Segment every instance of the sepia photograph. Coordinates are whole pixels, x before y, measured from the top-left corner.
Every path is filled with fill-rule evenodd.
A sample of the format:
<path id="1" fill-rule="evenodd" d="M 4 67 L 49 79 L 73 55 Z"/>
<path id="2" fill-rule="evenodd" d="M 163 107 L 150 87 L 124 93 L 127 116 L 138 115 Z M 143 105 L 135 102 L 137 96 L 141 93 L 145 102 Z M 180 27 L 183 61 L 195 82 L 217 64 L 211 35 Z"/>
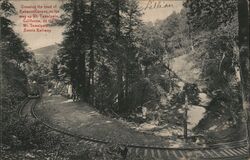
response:
<path id="1" fill-rule="evenodd" d="M 0 104 L 0 138 L 1 160 L 250 160 L 250 64 L 249 41 L 249 0 L 0 0 Z"/>

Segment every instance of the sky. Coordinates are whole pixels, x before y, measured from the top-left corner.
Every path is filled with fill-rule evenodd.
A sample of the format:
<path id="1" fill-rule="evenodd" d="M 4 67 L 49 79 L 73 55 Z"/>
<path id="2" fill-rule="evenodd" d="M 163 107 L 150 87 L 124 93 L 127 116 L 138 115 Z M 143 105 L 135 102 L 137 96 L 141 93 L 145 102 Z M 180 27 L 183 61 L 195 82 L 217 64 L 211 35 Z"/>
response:
<path id="1" fill-rule="evenodd" d="M 12 19 L 13 20 L 15 24 L 14 29 L 25 41 L 28 45 L 28 47 L 31 51 L 32 50 L 55 44 L 61 42 L 63 38 L 62 35 L 62 33 L 64 29 L 63 27 L 51 27 L 51 31 L 52 30 L 50 33 L 32 32 L 23 32 L 23 26 L 22 19 L 18 17 L 20 9 L 22 9 L 21 6 L 23 5 L 27 6 L 28 5 L 40 5 L 47 4 L 56 5 L 60 6 L 62 3 L 62 1 L 58 0 L 32 0 L 11 0 L 12 4 L 15 6 L 17 13 L 17 15 L 13 16 Z"/>
<path id="2" fill-rule="evenodd" d="M 62 32 L 64 31 L 64 27 L 51 27 L 51 32 L 49 33 L 27 32 L 23 32 L 23 24 L 22 19 L 18 18 L 18 14 L 12 17 L 11 17 L 15 24 L 14 30 L 23 38 L 28 45 L 28 49 L 32 50 L 59 43 L 63 40 Z M 162 20 L 168 17 L 173 11 L 178 12 L 182 9 L 182 1 L 180 0 L 140 0 L 139 3 L 141 9 L 143 14 L 142 17 L 143 22 L 154 22 L 157 20 Z M 22 5 L 40 5 L 47 4 L 60 6 L 63 2 L 62 0 L 11 0 L 12 4 L 15 6 L 17 13 L 22 9 Z"/>
<path id="3" fill-rule="evenodd" d="M 139 3 L 142 9 L 143 14 L 142 19 L 145 22 L 154 22 L 157 20 L 162 20 L 166 18 L 174 12 L 180 12 L 183 7 L 183 5 L 182 7 L 183 1 L 179 0 L 140 0 L 140 2 Z"/>

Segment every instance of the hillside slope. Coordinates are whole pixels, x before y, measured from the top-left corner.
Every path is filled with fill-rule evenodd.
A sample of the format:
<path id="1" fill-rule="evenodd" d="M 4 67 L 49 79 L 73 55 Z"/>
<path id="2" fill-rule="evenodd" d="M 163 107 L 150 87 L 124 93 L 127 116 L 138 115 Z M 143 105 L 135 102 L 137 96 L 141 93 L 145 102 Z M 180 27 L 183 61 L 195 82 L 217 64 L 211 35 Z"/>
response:
<path id="1" fill-rule="evenodd" d="M 59 46 L 57 45 L 52 45 L 44 47 L 34 50 L 33 51 L 33 52 L 35 56 L 35 57 L 38 61 L 45 58 L 49 60 L 51 60 L 51 59 L 57 52 L 59 48 Z"/>

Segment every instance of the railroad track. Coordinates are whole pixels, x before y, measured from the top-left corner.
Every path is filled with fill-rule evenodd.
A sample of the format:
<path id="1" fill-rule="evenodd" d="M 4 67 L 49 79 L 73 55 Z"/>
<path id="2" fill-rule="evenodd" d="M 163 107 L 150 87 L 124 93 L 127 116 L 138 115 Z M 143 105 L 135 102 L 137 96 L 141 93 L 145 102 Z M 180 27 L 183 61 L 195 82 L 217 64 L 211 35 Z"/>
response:
<path id="1" fill-rule="evenodd" d="M 27 104 L 29 102 L 29 98 L 25 98 L 21 103 L 18 108 L 18 112 L 17 110 L 19 117 L 23 116 L 22 113 L 24 108 Z"/>
<path id="2" fill-rule="evenodd" d="M 145 157 L 149 158 L 153 160 L 155 159 L 170 160 L 181 160 L 194 159 L 200 160 L 204 159 L 209 160 L 225 160 L 223 159 L 232 160 L 244 160 L 248 158 L 247 139 L 244 140 L 226 143 L 222 143 L 212 144 L 208 145 L 208 147 L 184 148 L 174 148 L 159 146 L 152 146 L 132 144 L 120 144 L 123 148 L 127 148 L 127 155 L 132 157 L 136 156 L 137 157 Z M 32 99 L 30 100 L 25 100 L 21 105 L 18 111 L 19 115 L 22 116 L 25 107 L 28 107 L 32 116 L 33 117 L 38 120 L 44 125 L 53 130 L 60 133 L 83 140 L 85 144 L 90 145 L 97 149 L 101 151 L 109 144 L 113 143 L 105 140 L 97 139 L 90 137 L 79 135 L 74 134 L 51 125 L 41 120 L 35 111 L 35 107 L 39 100 L 40 99 Z M 196 158 L 190 158 L 194 156 Z"/>

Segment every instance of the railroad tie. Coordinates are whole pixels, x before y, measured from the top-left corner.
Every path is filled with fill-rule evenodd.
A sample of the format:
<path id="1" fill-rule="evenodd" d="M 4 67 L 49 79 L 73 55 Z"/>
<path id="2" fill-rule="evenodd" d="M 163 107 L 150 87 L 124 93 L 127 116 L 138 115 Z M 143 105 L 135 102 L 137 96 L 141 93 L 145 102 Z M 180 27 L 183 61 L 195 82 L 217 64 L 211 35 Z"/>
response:
<path id="1" fill-rule="evenodd" d="M 168 150 L 165 150 L 165 152 L 168 158 L 169 156 L 170 158 L 170 155 Z"/>
<path id="2" fill-rule="evenodd" d="M 172 152 L 175 158 L 179 158 L 178 157 L 177 153 L 173 150 Z"/>
<path id="3" fill-rule="evenodd" d="M 196 151 L 198 155 L 202 157 L 206 157 L 206 156 L 203 152 L 199 150 L 200 151 Z"/>
<path id="4" fill-rule="evenodd" d="M 219 152 L 224 156 L 228 156 L 228 154 L 223 151 L 225 150 Z"/>
<path id="5" fill-rule="evenodd" d="M 147 155 L 147 151 L 149 150 L 145 149 L 144 152 L 144 157 L 148 156 Z"/>
<path id="6" fill-rule="evenodd" d="M 151 154 L 152 158 L 156 158 L 154 152 L 153 148 L 152 150 L 151 148 Z"/>
<path id="7" fill-rule="evenodd" d="M 234 156 L 234 154 L 232 154 L 232 153 L 227 150 L 229 149 L 223 151 L 231 156 Z"/>
<path id="8" fill-rule="evenodd" d="M 132 148 L 128 148 L 128 153 L 132 154 L 130 153 L 132 153 Z"/>
<path id="9" fill-rule="evenodd" d="M 234 149 L 230 149 L 234 151 L 232 152 L 235 152 L 239 155 L 243 154 L 237 150 L 236 149 L 235 147 Z"/>
<path id="10" fill-rule="evenodd" d="M 178 153 L 182 156 L 180 157 L 185 157 L 182 151 L 180 150 L 178 150 Z"/>
<path id="11" fill-rule="evenodd" d="M 243 147 L 245 148 L 242 148 L 243 151 L 248 152 L 247 148 Z"/>
<path id="12" fill-rule="evenodd" d="M 211 151 L 205 150 L 206 153 L 211 157 L 213 157 L 213 153 L 212 155 Z"/>
<path id="13" fill-rule="evenodd" d="M 219 153 L 218 153 L 214 150 L 209 150 L 212 152 L 217 156 L 214 157 L 220 157 Z"/>
<path id="14" fill-rule="evenodd" d="M 162 156 L 160 150 L 157 150 L 158 159 L 159 157 L 161 160 Z"/>
<path id="15" fill-rule="evenodd" d="M 237 155 L 239 154 L 231 149 L 226 150 L 231 153 L 235 156 L 236 155 Z"/>
<path id="16" fill-rule="evenodd" d="M 136 148 L 135 152 L 136 154 L 137 156 L 138 154 L 139 148 Z"/>
<path id="17" fill-rule="evenodd" d="M 246 151 L 243 151 L 242 148 L 238 148 L 235 150 L 237 150 L 242 154 L 246 154 Z"/>

